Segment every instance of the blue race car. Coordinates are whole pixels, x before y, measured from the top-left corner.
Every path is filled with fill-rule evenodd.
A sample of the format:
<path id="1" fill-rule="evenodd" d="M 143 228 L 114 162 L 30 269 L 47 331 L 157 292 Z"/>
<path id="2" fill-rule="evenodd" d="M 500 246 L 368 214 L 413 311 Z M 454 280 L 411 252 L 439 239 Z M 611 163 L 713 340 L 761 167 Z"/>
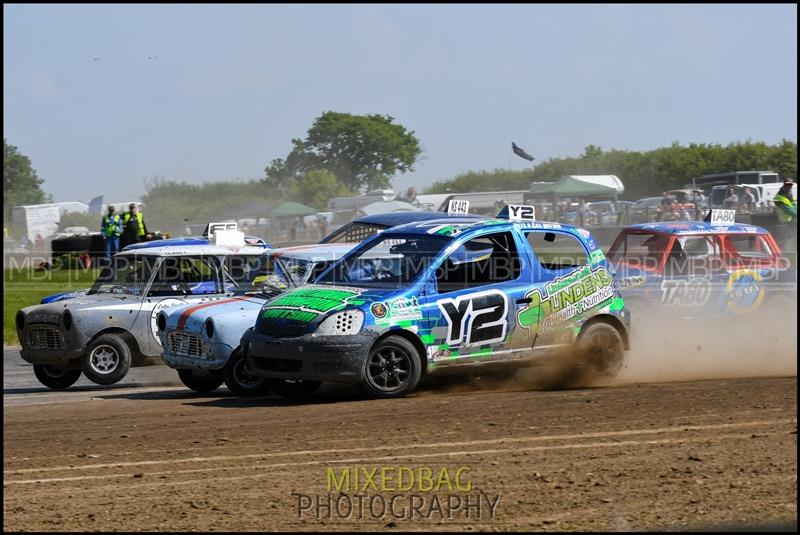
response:
<path id="1" fill-rule="evenodd" d="M 289 396 L 310 394 L 324 381 L 360 384 L 368 394 L 377 397 L 400 397 L 413 391 L 423 375 L 482 372 L 524 366 L 566 356 L 561 350 L 578 346 L 576 364 L 567 371 L 613 376 L 622 365 L 624 350 L 628 348 L 628 315 L 599 245 L 586 230 L 557 223 L 452 217 L 408 224 L 381 232 L 349 253 L 316 279 L 315 284 L 292 290 L 265 303 L 254 326 L 245 332 L 240 343 L 249 369 L 258 376 L 271 378 L 274 391 Z"/>
<path id="2" fill-rule="evenodd" d="M 791 268 L 772 235 L 765 228 L 743 224 L 716 225 L 702 221 L 640 224 L 625 227 L 609 249 L 608 258 L 616 272 L 616 278 L 628 306 L 636 317 L 640 311 L 661 309 L 684 318 L 724 317 L 774 311 L 787 312 L 796 310 L 796 271 Z"/>
<path id="3" fill-rule="evenodd" d="M 269 389 L 268 381 L 247 373 L 239 349 L 239 343 L 244 331 L 255 323 L 258 312 L 267 300 L 288 290 L 303 285 L 357 245 L 356 244 L 320 244 L 272 249 L 257 257 L 250 258 L 241 266 L 228 266 L 228 270 L 238 285 L 236 293 L 227 299 L 173 308 L 163 311 L 157 318 L 158 333 L 163 347 L 162 359 L 169 366 L 178 370 L 179 377 L 188 388 L 201 393 L 211 392 L 224 382 L 233 394 L 245 396 L 265 394 Z"/>

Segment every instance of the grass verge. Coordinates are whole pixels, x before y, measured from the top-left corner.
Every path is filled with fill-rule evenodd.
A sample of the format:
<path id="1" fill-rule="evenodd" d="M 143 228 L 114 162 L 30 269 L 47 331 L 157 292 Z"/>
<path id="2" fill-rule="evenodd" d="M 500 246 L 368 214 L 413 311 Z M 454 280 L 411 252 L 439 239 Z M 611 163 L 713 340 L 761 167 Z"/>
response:
<path id="1" fill-rule="evenodd" d="M 4 345 L 18 344 L 15 325 L 15 316 L 18 310 L 25 307 L 38 304 L 43 297 L 61 292 L 72 291 L 89 288 L 96 278 L 98 273 L 95 269 L 85 270 L 72 270 L 68 269 L 37 271 L 31 268 L 13 268 L 4 270 L 3 306 L 4 320 Z"/>

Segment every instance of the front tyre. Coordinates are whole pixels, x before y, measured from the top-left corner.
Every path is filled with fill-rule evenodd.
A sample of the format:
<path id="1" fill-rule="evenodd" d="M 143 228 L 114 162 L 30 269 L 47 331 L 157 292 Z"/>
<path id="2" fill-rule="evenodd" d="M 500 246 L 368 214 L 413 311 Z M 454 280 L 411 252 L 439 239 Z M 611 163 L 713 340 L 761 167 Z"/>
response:
<path id="1" fill-rule="evenodd" d="M 370 396 L 380 398 L 392 398 L 404 396 L 412 392 L 417 385 L 422 375 L 422 364 L 420 355 L 412 343 L 400 336 L 388 336 L 373 347 L 367 359 L 362 374 L 362 389 Z"/>
<path id="2" fill-rule="evenodd" d="M 63 390 L 73 385 L 80 378 L 81 370 L 69 370 L 41 364 L 34 364 L 34 372 L 37 379 L 45 386 L 54 390 Z"/>
<path id="3" fill-rule="evenodd" d="M 256 376 L 251 374 L 247 371 L 245 361 L 240 351 L 236 351 L 230 357 L 228 362 L 223 370 L 224 381 L 229 390 L 235 395 L 240 396 L 261 396 L 266 395 L 270 389 L 269 379 Z"/>
<path id="4" fill-rule="evenodd" d="M 224 382 L 223 374 L 218 371 L 207 373 L 202 373 L 196 372 L 190 369 L 178 369 L 177 371 L 180 379 L 186 387 L 196 392 L 204 394 L 209 393 L 218 388 Z"/>
<path id="5" fill-rule="evenodd" d="M 131 366 L 131 352 L 126 342 L 119 336 L 115 334 L 105 334 L 95 339 L 89 346 L 81 359 L 81 365 L 84 375 L 92 382 L 103 385 L 111 385 L 125 377 Z"/>

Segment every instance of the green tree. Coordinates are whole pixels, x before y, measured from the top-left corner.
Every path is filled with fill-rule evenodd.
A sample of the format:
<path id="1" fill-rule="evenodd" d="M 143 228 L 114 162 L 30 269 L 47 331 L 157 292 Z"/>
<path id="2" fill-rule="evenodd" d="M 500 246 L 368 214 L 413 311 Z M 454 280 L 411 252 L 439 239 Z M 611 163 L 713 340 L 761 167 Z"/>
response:
<path id="1" fill-rule="evenodd" d="M 387 115 L 358 115 L 328 111 L 316 119 L 304 140 L 292 139 L 293 149 L 285 159 L 274 160 L 265 170 L 266 176 L 265 182 L 269 189 L 284 193 L 289 189 L 292 178 L 297 178 L 315 169 L 327 169 L 351 191 L 389 187 L 391 178 L 396 174 L 411 171 L 421 153 L 419 141 L 413 133 L 401 125 L 393 123 L 394 119 Z"/>
<path id="2" fill-rule="evenodd" d="M 50 197 L 40 187 L 44 180 L 39 178 L 32 166 L 29 158 L 19 152 L 17 147 L 9 144 L 4 137 L 4 199 L 3 204 L 4 222 L 10 220 L 11 214 L 11 207 L 15 206 L 50 202 Z"/>
<path id="3" fill-rule="evenodd" d="M 328 200 L 334 197 L 350 195 L 354 193 L 340 182 L 333 173 L 325 169 L 310 170 L 303 176 L 294 180 L 290 187 L 289 196 L 292 200 L 308 205 L 323 211 L 326 209 Z"/>
<path id="4" fill-rule="evenodd" d="M 257 180 L 216 181 L 199 184 L 192 184 L 168 180 L 163 177 L 153 177 L 145 181 L 146 193 L 141 199 L 144 204 L 143 213 L 149 230 L 182 234 L 187 224 L 205 224 L 212 221 L 235 216 L 239 209 L 254 203 L 274 204 L 279 198 L 264 187 L 263 181 Z M 262 217 L 268 217 L 266 212 Z"/>
<path id="5" fill-rule="evenodd" d="M 621 178 L 626 186 L 622 198 L 635 199 L 649 195 L 657 195 L 668 189 L 679 188 L 691 183 L 693 178 L 712 173 L 752 170 L 769 170 L 778 172 L 781 178 L 797 176 L 797 143 L 786 139 L 777 146 L 748 140 L 727 145 L 695 143 L 683 146 L 676 142 L 669 146 L 643 152 L 612 149 L 604 152 L 599 146 L 589 145 L 580 156 L 545 160 L 531 170 L 521 171 L 497 170 L 463 173 L 451 179 L 435 183 L 426 192 L 435 193 L 529 189 L 531 181 L 553 181 L 565 175 L 586 174 L 613 174 Z"/>

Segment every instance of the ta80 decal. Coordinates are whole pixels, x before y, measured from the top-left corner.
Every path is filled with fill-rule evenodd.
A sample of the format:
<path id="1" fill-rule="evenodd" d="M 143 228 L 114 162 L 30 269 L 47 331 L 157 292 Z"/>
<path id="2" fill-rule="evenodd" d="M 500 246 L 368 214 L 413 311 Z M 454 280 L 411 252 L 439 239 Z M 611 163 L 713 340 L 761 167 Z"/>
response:
<path id="1" fill-rule="evenodd" d="M 490 344 L 502 341 L 506 338 L 507 326 L 506 315 L 509 309 L 508 296 L 503 292 L 496 290 L 490 290 L 441 300 L 437 303 L 447 322 L 448 328 L 446 343 L 450 345 L 462 345 L 466 346 L 482 344 Z"/>
<path id="2" fill-rule="evenodd" d="M 685 280 L 687 279 L 666 279 L 662 281 L 661 288 L 662 292 L 661 299 L 662 304 L 668 305 L 701 306 L 706 304 L 711 294 L 711 284 L 709 280 L 703 279 Z"/>

